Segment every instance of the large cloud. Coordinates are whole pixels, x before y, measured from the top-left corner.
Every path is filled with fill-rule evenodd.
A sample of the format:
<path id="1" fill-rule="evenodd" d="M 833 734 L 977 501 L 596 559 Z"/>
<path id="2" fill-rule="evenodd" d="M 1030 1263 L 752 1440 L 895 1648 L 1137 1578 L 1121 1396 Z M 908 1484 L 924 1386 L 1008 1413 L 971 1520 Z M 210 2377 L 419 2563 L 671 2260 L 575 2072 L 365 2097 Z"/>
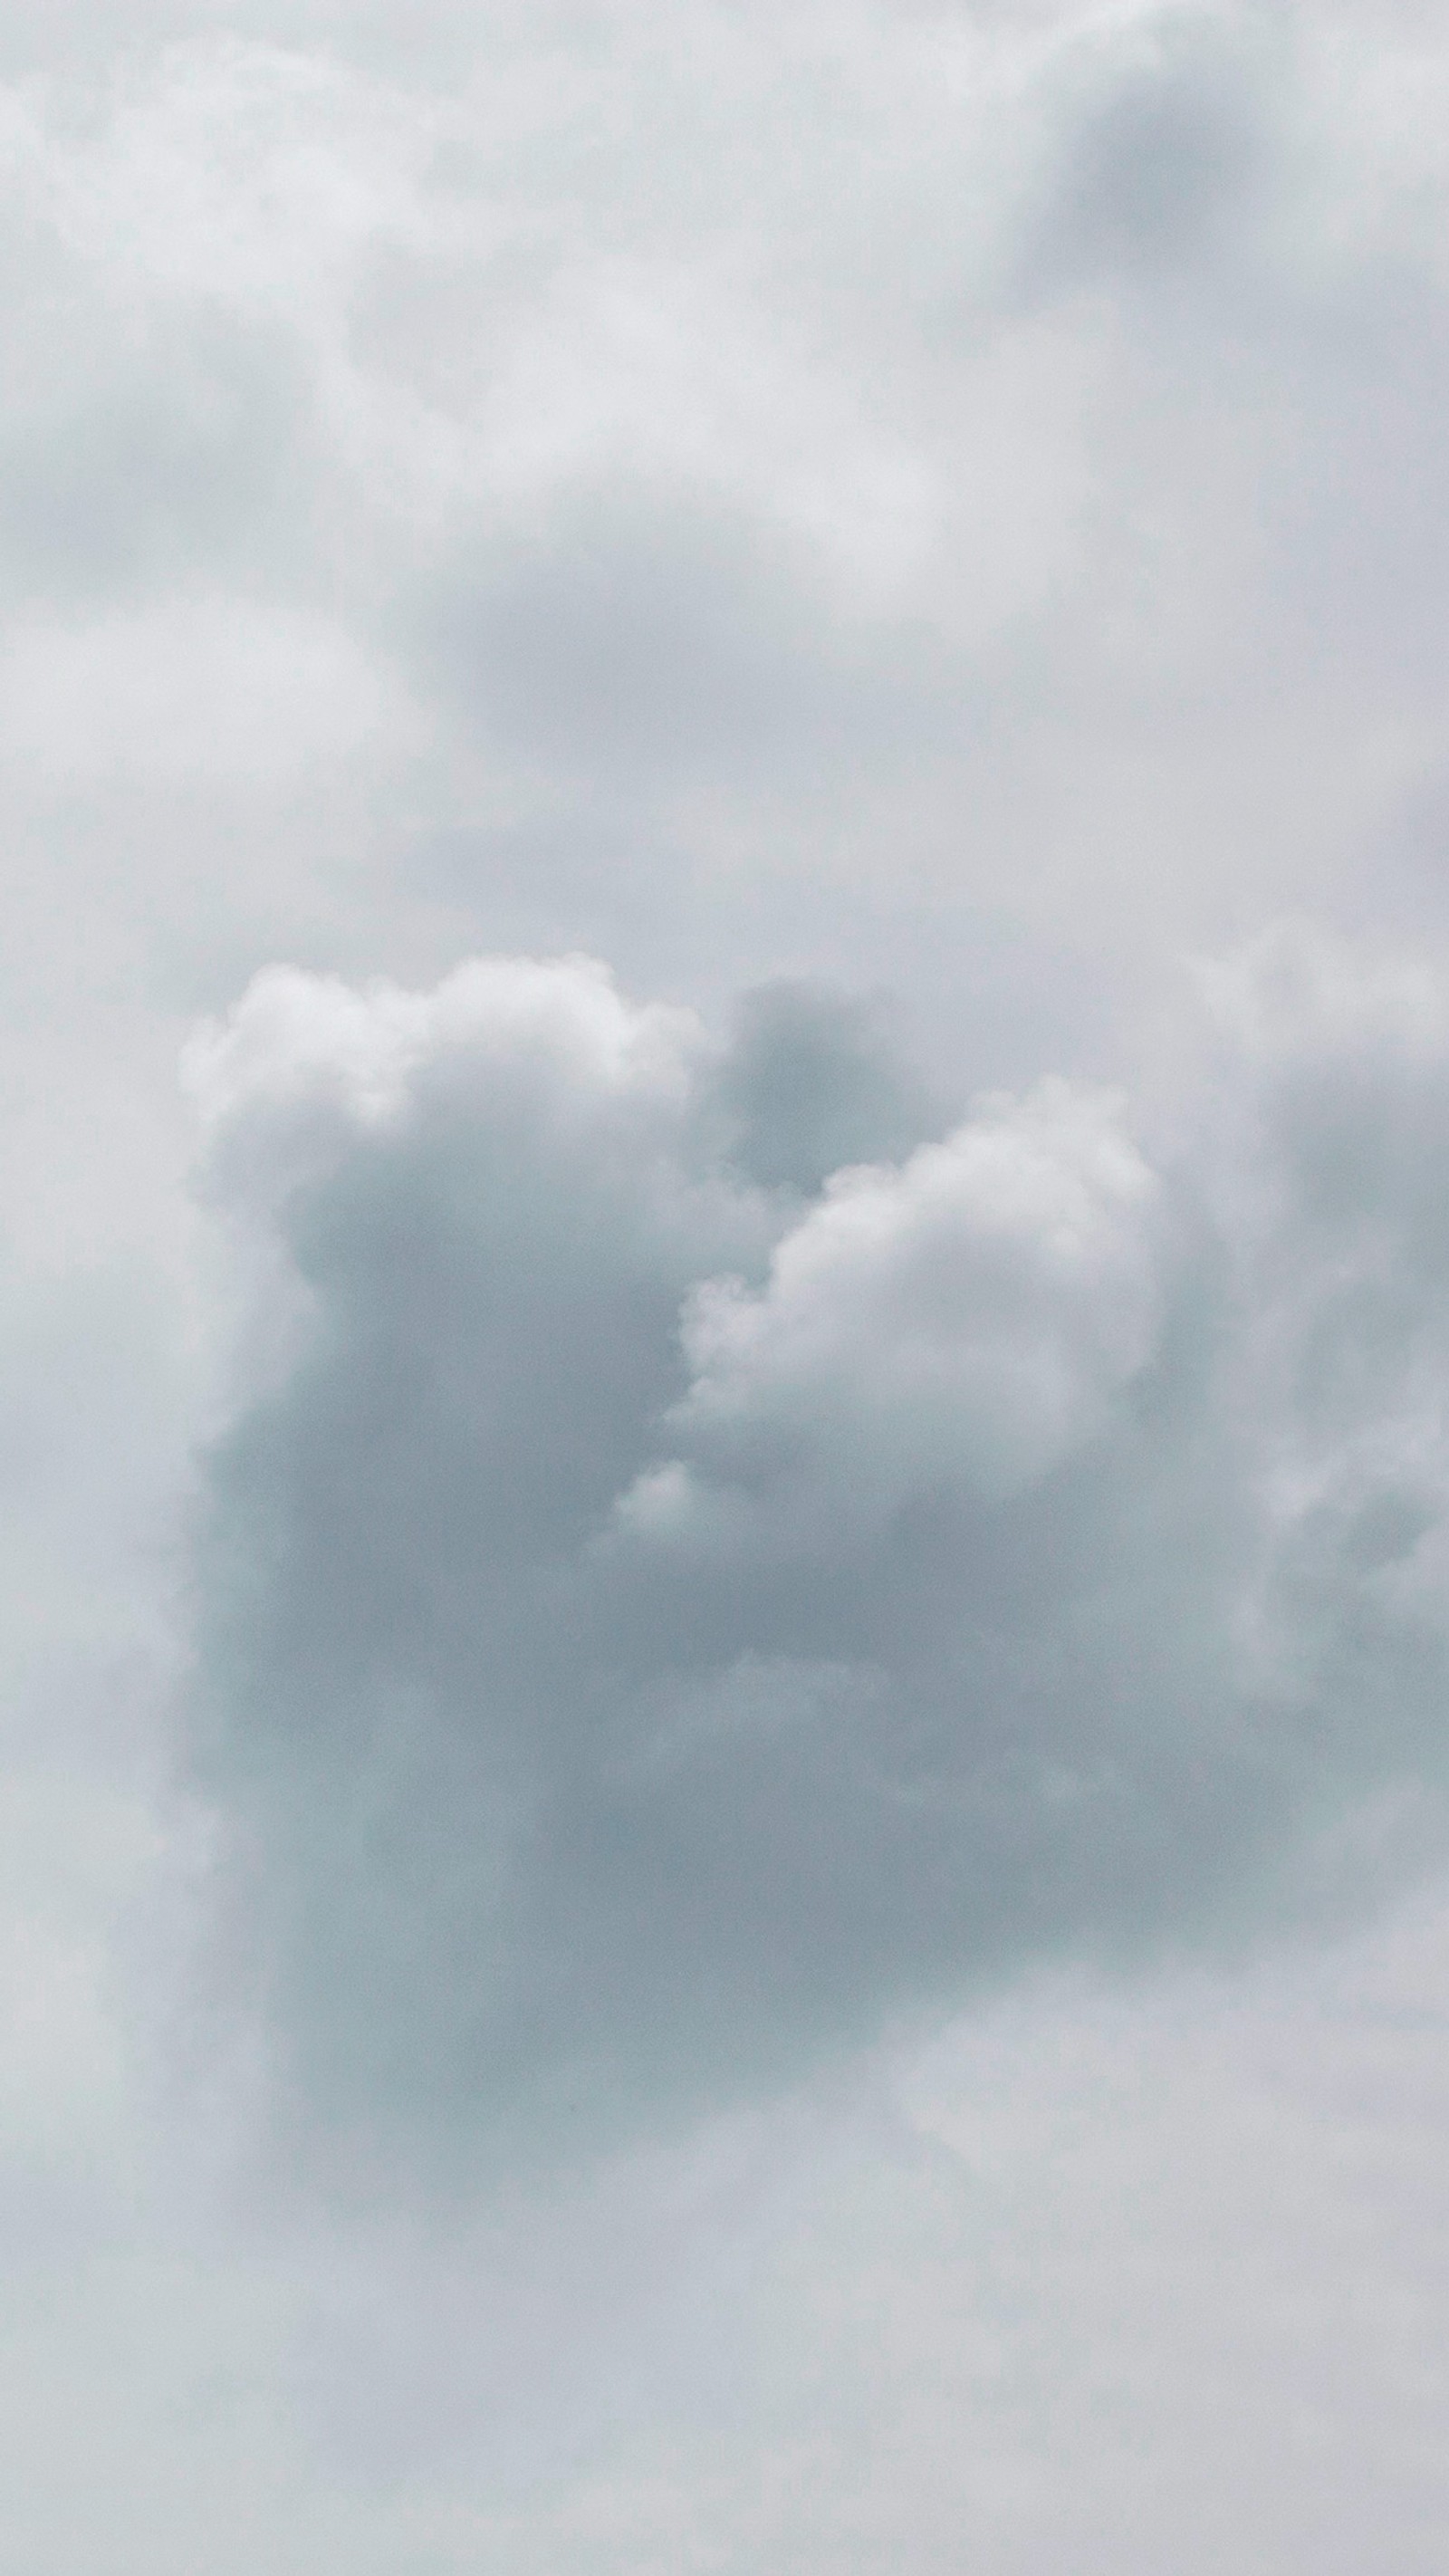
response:
<path id="1" fill-rule="evenodd" d="M 1293 904 L 1443 945 L 1446 753 L 1445 43 L 1426 13 L 1349 0 L 1304 7 L 550 0 L 16 0 L 0 24 L 0 803 L 6 864 L 0 1471 L 5 1901 L 0 1911 L 0 2370 L 15 2462 L 0 2561 L 42 2576 L 241 2570 L 820 2568 L 985 2564 L 1439 2570 L 1443 2555 L 1441 1932 L 1339 2056 L 1300 1994 L 1220 2056 L 1221 2003 L 1179 1972 L 1100 2011 L 1075 1973 L 1042 2015 L 1017 1962 L 1244 1920 L 1322 1820 L 1352 1821 L 1353 1880 L 1432 1804 L 1441 1709 L 1442 1039 L 1433 992 L 1255 972 L 1216 999 L 1223 1052 L 1180 1116 L 1134 1065 L 1170 952 L 1218 947 Z M 238 2241 L 215 2185 L 250 2136 L 244 2082 L 157 2104 L 148 2045 L 190 1963 L 192 1837 L 166 1796 L 173 1550 L 213 1276 L 196 1265 L 175 1048 L 275 956 L 345 976 L 358 994 L 299 987 L 290 1038 L 254 1000 L 211 1170 L 241 1308 L 228 1431 L 204 1465 L 194 1757 L 223 1824 L 233 1913 L 295 2117 L 480 2151 L 508 2123 L 570 2139 L 826 2060 L 829 2083 L 590 2172 L 565 2222 L 536 2173 L 428 2245 L 400 2164 L 381 2221 Z M 442 1006 L 380 1003 L 367 977 L 425 989 L 463 954 L 585 948 L 721 1024 L 729 994 L 787 974 L 894 993 L 932 1095 L 828 992 L 757 992 L 726 1043 L 563 986 L 554 1048 L 484 1042 L 516 974 Z M 904 2082 L 899 2051 L 842 2069 L 841 2044 L 972 1982 L 949 2155 L 881 2113 L 831 2182 L 841 2098 Z M 1041 1069 L 1126 1080 L 1137 1107 L 1031 1089 Z M 504 2506 L 499 2462 L 517 2444 L 561 2494 Z"/>
<path id="2" fill-rule="evenodd" d="M 976 1104 L 963 1125 L 900 1153 L 908 1096 L 850 1012 L 789 988 L 755 1002 L 723 1052 L 687 1013 L 630 1006 L 590 962 L 482 961 L 423 996 L 269 971 L 191 1057 L 211 1133 L 210 1186 L 247 1253 L 253 1311 L 234 1420 L 207 1455 L 198 1720 L 202 1771 L 233 1830 L 236 1898 L 293 2098 L 342 2123 L 586 2132 L 788 2074 L 839 2042 L 1048 1946 L 1117 1947 L 1200 1922 L 1326 1814 L 1403 1775 L 1438 1776 L 1445 1672 L 1442 1610 L 1449 1015 L 1432 984 L 1363 978 L 1288 939 L 1215 979 L 1219 1055 L 1172 1147 L 1149 1158 L 1122 1101 L 1060 1082 Z M 834 1176 L 813 1170 L 800 1120 L 801 1050 L 836 1114 Z M 802 1161 L 786 1176 L 769 1122 L 772 1060 Z"/>

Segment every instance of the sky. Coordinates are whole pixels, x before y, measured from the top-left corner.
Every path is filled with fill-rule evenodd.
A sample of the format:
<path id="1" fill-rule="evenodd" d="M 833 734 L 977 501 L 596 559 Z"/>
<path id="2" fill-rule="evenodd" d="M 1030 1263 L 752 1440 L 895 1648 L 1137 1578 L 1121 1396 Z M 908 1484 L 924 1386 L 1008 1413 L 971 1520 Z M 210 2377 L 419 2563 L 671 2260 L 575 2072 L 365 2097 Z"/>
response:
<path id="1" fill-rule="evenodd" d="M 748 1 L 13 0 L 0 33 L 0 865 L 0 1857 L 0 2576 L 1210 2576 L 1439 2576 L 1448 2517 L 1449 1699 L 1449 35 L 1427 6 Z"/>

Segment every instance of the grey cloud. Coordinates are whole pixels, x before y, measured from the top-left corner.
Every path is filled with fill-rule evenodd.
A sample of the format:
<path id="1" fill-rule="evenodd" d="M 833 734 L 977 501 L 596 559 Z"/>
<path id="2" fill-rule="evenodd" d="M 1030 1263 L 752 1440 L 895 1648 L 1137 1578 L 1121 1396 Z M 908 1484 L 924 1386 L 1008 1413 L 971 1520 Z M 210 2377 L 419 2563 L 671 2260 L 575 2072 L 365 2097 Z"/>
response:
<path id="1" fill-rule="evenodd" d="M 204 570 L 225 575 L 296 557 L 306 513 L 296 505 L 309 461 L 308 400 L 303 373 L 282 335 L 212 313 L 176 307 L 135 317 L 125 332 L 94 310 L 84 286 L 73 283 L 66 341 L 85 340 L 85 369 L 42 370 L 40 399 L 15 388 L 0 415 L 0 563 L 11 598 L 99 600 L 174 584 Z M 27 312 L 20 325 L 33 335 L 37 317 Z"/>
<path id="2" fill-rule="evenodd" d="M 731 1044 L 718 1069 L 717 1096 L 730 1153 L 746 1177 L 766 1188 L 784 1187 L 809 1195 L 844 1165 L 896 1159 L 931 1132 L 935 1121 L 924 1088 L 909 1073 L 863 1005 L 816 985 L 782 980 L 750 992 L 739 1005 Z"/>
<path id="3" fill-rule="evenodd" d="M 341 7 L 331 0 L 177 0 L 131 0 L 108 20 L 98 15 L 93 0 L 52 0 L 43 7 L 28 1 L 8 15 L 0 40 L 0 69 L 14 79 L 61 70 L 89 85 L 118 57 L 123 65 L 209 38 L 234 42 L 239 37 L 277 47 L 306 47 L 315 59 L 335 55 L 394 70 L 405 44 L 413 67 L 420 57 L 447 76 L 476 55 L 479 33 L 474 13 L 446 0 L 407 11 L 405 38 L 396 0 L 362 0 L 364 5 Z M 548 13 L 540 9 L 535 23 L 547 24 Z"/>
<path id="4" fill-rule="evenodd" d="M 862 621 L 858 634 L 838 613 L 813 550 L 739 505 L 727 489 L 672 492 L 666 484 L 608 482 L 586 491 L 560 493 L 533 535 L 463 548 L 444 576 L 415 590 L 397 618 L 398 635 L 482 740 L 554 779 L 578 774 L 607 787 L 640 779 L 669 786 L 727 774 L 733 782 L 852 772 L 867 758 L 904 763 L 943 727 L 971 729 L 971 698 L 926 631 Z"/>
<path id="5" fill-rule="evenodd" d="M 860 2569 L 1061 2565 L 1436 2570 L 1442 2565 L 1442 1921 L 1346 2056 L 1298 2000 L 1266 2022 L 1193 1974 L 1036 2010 L 1027 1962 L 1238 1936 L 1332 1882 L 1352 1903 L 1443 1840 L 1445 1039 L 1433 985 L 1269 958 L 1216 1002 L 1222 1053 L 1176 1121 L 1148 1078 L 1124 1112 L 1037 1072 L 1135 1069 L 1168 957 L 1300 899 L 1383 926 L 1395 835 L 1423 862 L 1394 898 L 1407 935 L 1443 931 L 1443 42 L 1403 10 L 1102 10 L 728 7 L 449 0 L 18 0 L 0 24 L 7 201 L 0 499 L 6 885 L 5 1936 L 0 2196 L 13 2486 L 0 2561 L 36 2576 L 237 2571 Z M 874 2121 L 831 2178 L 857 2041 L 967 1996 L 949 2146 Z M 233 2225 L 260 2038 L 281 2126 L 334 2185 L 376 2156 L 382 2222 Z M 170 1077 L 178 1027 L 281 954 L 358 980 L 258 987 L 211 1072 L 213 1247 L 199 1261 Z M 176 1693 L 219 1848 L 215 1975 L 244 2043 L 182 2100 L 173 2081 L 208 1821 L 161 1786 Z M 589 946 L 711 1021 L 619 1011 L 590 978 L 503 972 L 404 1003 L 366 977 L 428 985 L 459 953 Z M 169 1614 L 203 1335 L 237 1321 L 225 1430 L 199 1459 L 192 1626 Z M 784 975 L 902 993 L 930 1097 L 854 1005 Z M 516 2181 L 432 2230 L 411 2179 L 427 2163 Z M 554 2190 L 537 2165 L 633 2130 L 661 2140 Z M 741 2255 L 774 2156 L 788 2210 Z"/>
<path id="6" fill-rule="evenodd" d="M 1037 295 L 1097 284 L 1180 284 L 1184 275 L 1233 251 L 1262 209 L 1256 203 L 1282 140 L 1282 108 L 1271 96 L 1264 30 L 1223 15 L 1160 12 L 1120 31 L 1116 38 L 1070 49 L 1058 79 L 1064 103 L 1060 136 L 1019 254 L 1023 281 Z"/>
<path id="7" fill-rule="evenodd" d="M 1226 994 L 1233 1067 L 1186 1156 L 1153 1168 L 1111 1098 L 1051 1084 L 1022 1101 L 986 1100 L 944 1141 L 841 1173 L 803 1200 L 778 1181 L 814 1182 L 790 1055 L 821 1047 L 821 1002 L 757 1001 L 723 1063 L 685 1015 L 634 1011 L 589 967 L 498 962 L 462 971 L 428 998 L 267 976 L 194 1060 L 215 1129 L 212 1189 L 293 1281 L 271 1372 L 206 1459 L 196 1760 L 233 1834 L 232 1900 L 292 2116 L 369 2137 L 568 2144 L 769 2081 L 1045 1947 L 1118 1948 L 1204 1922 L 1318 1816 L 1386 1777 L 1439 1775 L 1445 1642 L 1435 1583 L 1445 1532 L 1443 1254 L 1431 1217 L 1449 1134 L 1449 1022 L 1438 999 L 1409 1045 L 1347 978 L 1283 1020 L 1278 955 Z M 758 1188 L 724 1152 L 710 1099 L 762 1098 L 778 1065 L 785 1146 L 766 1127 Z"/>

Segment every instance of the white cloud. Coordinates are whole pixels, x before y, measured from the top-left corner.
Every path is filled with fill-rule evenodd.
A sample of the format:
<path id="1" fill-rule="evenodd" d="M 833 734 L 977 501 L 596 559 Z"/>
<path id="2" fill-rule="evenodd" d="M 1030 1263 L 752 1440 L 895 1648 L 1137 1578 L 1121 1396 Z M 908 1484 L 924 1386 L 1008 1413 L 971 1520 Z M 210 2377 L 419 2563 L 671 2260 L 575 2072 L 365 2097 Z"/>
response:
<path id="1" fill-rule="evenodd" d="M 838 1173 L 820 1204 L 776 1245 L 766 1288 L 751 1293 L 736 1281 L 707 1283 L 693 1293 L 681 1335 L 692 1378 L 679 1426 L 702 1447 L 738 1455 L 783 1439 L 813 1451 L 812 1467 L 852 1511 L 888 1520 L 911 1495 L 959 1485 L 995 1501 L 1038 1482 L 1107 1422 L 1114 1401 L 1150 1361 L 1160 1325 L 1156 1250 L 1151 1240 L 1153 1178 L 1108 1104 L 1056 1083 L 1023 1102 L 993 1105 L 942 1143 L 922 1145 L 903 1168 L 863 1166 Z"/>

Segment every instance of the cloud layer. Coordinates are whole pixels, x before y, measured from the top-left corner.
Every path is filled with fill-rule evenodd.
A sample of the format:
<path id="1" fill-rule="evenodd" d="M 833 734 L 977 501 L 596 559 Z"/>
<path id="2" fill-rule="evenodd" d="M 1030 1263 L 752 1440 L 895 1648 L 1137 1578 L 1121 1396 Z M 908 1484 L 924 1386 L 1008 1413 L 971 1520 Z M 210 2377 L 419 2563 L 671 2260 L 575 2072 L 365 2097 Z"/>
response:
<path id="1" fill-rule="evenodd" d="M 965 1121 L 886 1160 L 853 1159 L 842 1103 L 859 1102 L 861 1157 L 910 1100 L 864 1022 L 790 987 L 755 999 L 723 1048 L 688 1013 L 630 1005 L 592 962 L 479 961 L 424 996 L 270 970 L 190 1059 L 210 1135 L 210 1186 L 253 1277 L 247 1387 L 205 1463 L 201 1772 L 233 1826 L 238 1901 L 282 2064 L 323 2122 L 575 2136 L 734 2094 L 1051 1947 L 1119 1948 L 1209 1920 L 1318 1822 L 1392 1782 L 1440 1776 L 1445 1635 L 1437 1588 L 1444 1546 L 1449 1013 L 1431 982 L 1362 973 L 1286 934 L 1208 981 L 1215 1046 L 1172 1143 L 1149 1155 L 1122 1099 L 1059 1081 L 975 1103 Z M 811 1169 L 798 1065 L 830 1070 L 833 1173 Z"/>
<path id="2" fill-rule="evenodd" d="M 0 2563 L 39 2576 L 516 2570 L 523 2576 L 958 2574 L 963 2538 L 988 2576 L 1443 2567 L 1443 1886 L 1380 1992 L 1385 1926 L 1325 1951 L 1322 1915 L 1442 1850 L 1446 667 L 1446 42 L 1408 0 L 941 0 L 111 0 L 13 0 L 0 28 L 0 836 L 8 934 L 0 964 L 0 2027 L 0 2402 L 11 2437 Z M 1208 979 L 1199 1043 L 1160 1065 L 1179 966 L 1304 908 L 1351 944 L 1271 943 Z M 177 1049 L 253 986 L 193 1064 L 211 1132 L 199 1211 Z M 255 2156 L 254 2036 L 308 2190 Z M 1310 1942 L 1242 1943 L 1309 1900 Z M 198 1803 L 173 1795 L 177 1689 Z M 1376 972 L 1368 932 L 1439 967 Z M 201 1442 L 189 1596 L 174 1577 Z M 1131 1954 L 1131 1977 L 1027 1964 Z M 519 965 L 585 948 L 618 974 Z M 948 2016 L 928 2083 L 909 2035 Z"/>

